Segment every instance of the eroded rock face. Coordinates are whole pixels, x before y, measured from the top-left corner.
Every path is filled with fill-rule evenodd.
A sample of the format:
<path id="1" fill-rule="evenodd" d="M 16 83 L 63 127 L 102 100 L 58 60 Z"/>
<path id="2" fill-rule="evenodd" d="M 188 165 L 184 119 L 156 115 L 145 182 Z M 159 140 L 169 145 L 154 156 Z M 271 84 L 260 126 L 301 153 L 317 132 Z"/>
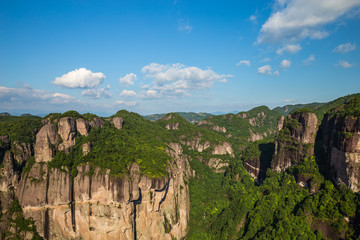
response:
<path id="1" fill-rule="evenodd" d="M 105 170 L 87 165 L 82 165 L 77 167 L 78 175 L 72 179 L 70 169 L 66 168 L 60 169 L 49 169 L 46 163 L 35 163 L 29 172 L 22 178 L 16 193 L 24 212 L 25 217 L 32 217 L 35 221 L 37 229 L 40 235 L 48 239 L 134 239 L 134 234 L 140 239 L 170 239 L 175 238 L 180 239 L 186 236 L 190 211 L 189 190 L 185 181 L 190 174 L 190 166 L 186 157 L 182 155 L 181 145 L 177 143 L 171 143 L 165 151 L 174 159 L 170 164 L 169 177 L 157 179 L 151 178 L 141 174 L 138 164 L 133 164 L 129 170 L 130 176 L 115 177 L 110 174 L 110 170 Z"/>
<path id="2" fill-rule="evenodd" d="M 339 184 L 342 183 L 346 184 L 349 188 L 356 192 L 360 190 L 360 117 L 353 117 L 341 118 L 336 116 L 332 117 L 326 115 L 322 123 L 322 127 L 323 145 L 326 153 L 328 169 L 330 170 L 330 176 L 332 176 L 334 181 Z"/>
<path id="3" fill-rule="evenodd" d="M 216 173 L 221 173 L 225 172 L 225 168 L 229 166 L 229 163 L 221 159 L 215 158 L 210 158 L 208 164 L 208 166 L 214 169 Z"/>
<path id="4" fill-rule="evenodd" d="M 116 117 L 112 119 L 112 122 L 117 129 L 121 129 L 123 128 L 124 120 L 120 117 Z"/>
<path id="5" fill-rule="evenodd" d="M 84 154 L 84 156 L 87 155 L 91 150 L 92 144 L 89 142 L 85 143 L 82 145 L 83 156 Z"/>
<path id="6" fill-rule="evenodd" d="M 88 135 L 90 128 L 90 124 L 88 122 L 81 118 L 80 118 L 76 120 L 76 126 L 77 130 L 80 134 L 84 136 L 88 136 Z"/>
<path id="7" fill-rule="evenodd" d="M 94 128 L 103 127 L 104 121 L 99 117 L 94 117 L 94 118 L 90 123 L 91 127 L 96 127 Z"/>
<path id="8" fill-rule="evenodd" d="M 194 138 L 194 139 L 186 141 L 181 141 L 182 144 L 189 146 L 191 150 L 195 150 L 199 152 L 201 152 L 205 150 L 211 146 L 210 142 L 208 141 L 203 142 L 202 143 L 201 138 Z"/>
<path id="9" fill-rule="evenodd" d="M 282 117 L 279 117 L 277 124 L 277 130 L 279 131 L 283 128 L 284 124 L 285 117 L 284 116 L 280 116 Z"/>
<path id="10" fill-rule="evenodd" d="M 166 129 L 171 130 L 175 130 L 179 129 L 179 123 L 169 123 L 166 125 Z"/>
<path id="11" fill-rule="evenodd" d="M 222 132 L 224 133 L 226 132 L 226 128 L 225 127 L 221 127 L 216 125 L 213 125 L 213 123 L 206 120 L 201 120 L 203 121 L 199 121 L 197 125 L 199 126 L 203 125 L 207 125 L 211 126 L 211 129 L 218 132 Z"/>
<path id="12" fill-rule="evenodd" d="M 224 155 L 228 154 L 233 157 L 234 157 L 234 154 L 232 148 L 230 144 L 226 142 L 225 142 L 221 145 L 219 145 L 215 146 L 213 152 L 212 150 L 212 154 L 217 155 Z"/>
<path id="13" fill-rule="evenodd" d="M 69 148 L 70 148 L 75 145 L 76 133 L 77 132 L 75 119 L 71 117 L 63 117 L 65 118 L 61 118 L 58 124 L 58 132 L 62 140 L 62 144 L 59 144 L 58 148 L 60 151 L 65 150 L 65 152 L 68 152 Z"/>
<path id="14" fill-rule="evenodd" d="M 48 162 L 52 159 L 55 154 L 55 148 L 59 140 L 59 137 L 56 131 L 56 125 L 54 124 L 45 124 L 40 130 L 37 134 L 36 136 L 35 153 L 35 158 L 36 162 Z"/>
<path id="15" fill-rule="evenodd" d="M 3 163 L 2 161 L 3 166 L 0 170 L 0 192 L 4 192 L 8 191 L 11 187 L 16 186 L 18 181 L 19 175 L 14 169 L 14 161 L 15 161 L 11 152 L 7 151 L 4 156 Z"/>
<path id="16" fill-rule="evenodd" d="M 314 153 L 314 146 L 317 129 L 317 125 L 318 121 L 316 116 L 314 113 L 304 112 L 305 113 L 300 113 L 289 115 L 283 123 L 282 129 L 281 129 L 276 138 L 275 145 L 275 154 L 274 158 L 272 162 L 272 169 L 278 172 L 284 171 L 289 167 L 297 163 L 306 157 L 311 157 Z"/>

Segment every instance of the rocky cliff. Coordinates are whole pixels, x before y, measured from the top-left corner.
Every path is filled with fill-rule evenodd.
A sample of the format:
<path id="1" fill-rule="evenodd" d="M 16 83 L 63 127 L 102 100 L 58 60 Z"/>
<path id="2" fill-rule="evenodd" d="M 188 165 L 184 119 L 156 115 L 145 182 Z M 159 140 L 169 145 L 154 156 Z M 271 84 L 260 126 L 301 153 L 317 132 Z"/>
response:
<path id="1" fill-rule="evenodd" d="M 11 153 L 19 148 L 19 144 L 10 144 L 9 140 L 6 135 L 1 137 L 2 159 L 3 166 L 0 179 L 2 196 L 0 201 L 5 201 L 11 190 L 15 189 L 13 199 L 17 198 L 26 219 L 33 219 L 38 233 L 46 239 L 180 239 L 186 236 L 188 226 L 190 201 L 187 179 L 190 174 L 189 164 L 186 156 L 182 154 L 182 146 L 178 143 L 169 143 L 165 151 L 171 157 L 167 169 L 167 176 L 161 177 L 150 177 L 142 173 L 138 164 L 134 163 L 128 166 L 128 174 L 118 175 L 111 174 L 109 169 L 104 169 L 88 163 L 84 163 L 76 166 L 76 171 L 66 166 L 55 168 L 50 165 L 55 155 L 62 152 L 69 154 L 80 136 L 87 136 L 92 128 L 102 127 L 105 123 L 99 118 L 95 118 L 91 121 L 82 118 L 64 117 L 56 120 L 47 119 L 36 135 L 34 146 L 35 152 L 31 152 L 32 146 L 21 145 L 21 151 L 17 150 L 18 154 Z M 119 131 L 123 131 L 124 120 L 118 116 L 111 120 L 111 124 Z M 22 173 L 17 170 L 16 161 L 27 161 L 31 156 L 35 156 Z M 87 156 L 92 150 L 92 142 L 82 143 L 82 154 Z M 4 223 L 1 229 L 7 229 Z"/>
<path id="2" fill-rule="evenodd" d="M 298 112 L 290 115 L 286 117 L 288 118 L 279 117 L 278 128 L 281 128 L 276 138 L 275 143 L 275 153 L 274 158 L 272 162 L 272 169 L 278 172 L 284 171 L 289 167 L 297 163 L 306 157 L 311 157 L 314 153 L 314 146 L 318 125 L 317 127 L 318 121 L 315 113 L 303 111 L 305 112 Z"/>
<path id="3" fill-rule="evenodd" d="M 322 128 L 322 135 L 323 145 L 326 156 L 326 163 L 331 177 L 336 183 L 341 184 L 341 183 L 345 184 L 354 191 L 360 191 L 360 116 L 359 112 L 351 112 L 357 106 L 353 106 L 354 99 L 336 111 L 325 115 L 321 126 Z M 347 109 L 351 107 L 351 110 Z"/>

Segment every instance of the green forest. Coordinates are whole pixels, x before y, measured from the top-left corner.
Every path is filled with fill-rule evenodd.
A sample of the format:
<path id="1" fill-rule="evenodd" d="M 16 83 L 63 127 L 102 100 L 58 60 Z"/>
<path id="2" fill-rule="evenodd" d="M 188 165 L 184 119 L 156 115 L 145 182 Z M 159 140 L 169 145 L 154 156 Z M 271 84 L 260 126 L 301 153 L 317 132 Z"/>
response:
<path id="1" fill-rule="evenodd" d="M 360 94 L 344 96 L 329 103 L 297 105 L 286 108 L 276 108 L 272 110 L 263 105 L 246 112 L 216 116 L 200 114 L 196 121 L 205 120 L 206 124 L 197 124 L 185 119 L 177 113 L 164 114 L 157 121 L 151 121 L 135 113 L 121 110 L 112 116 L 103 119 L 103 127 L 91 127 L 88 136 L 82 136 L 77 132 L 76 143 L 68 152 L 58 150 L 48 165 L 49 168 L 59 168 L 65 171 L 70 171 L 73 178 L 77 176 L 77 167 L 83 164 L 87 164 L 104 169 L 110 169 L 110 174 L 120 177 L 129 176 L 131 164 L 138 163 L 141 173 L 153 178 L 168 178 L 171 157 L 165 152 L 171 142 L 182 144 L 183 154 L 189 161 L 191 169 L 197 174 L 186 179 L 190 194 L 190 215 L 187 239 L 350 239 L 360 239 L 360 194 L 352 191 L 345 185 L 335 185 L 328 171 L 321 136 L 316 136 L 313 155 L 303 154 L 298 162 L 282 172 L 276 172 L 271 169 L 271 161 L 277 157 L 275 153 L 276 141 L 287 144 L 287 151 L 298 151 L 299 140 L 290 135 L 301 125 L 298 121 L 288 116 L 292 114 L 314 113 L 319 120 L 317 128 L 322 129 L 321 121 L 333 116 L 343 120 L 350 118 L 360 119 Z M 32 116 L 0 116 L 0 136 L 8 136 L 0 141 L 1 160 L 14 143 L 35 144 L 35 136 L 46 120 L 56 124 L 62 117 L 82 118 L 90 122 L 96 115 L 87 113 L 83 114 L 73 111 L 62 113 L 52 113 L 43 118 Z M 21 232 L 33 232 L 33 239 L 39 239 L 33 221 L 23 217 L 21 208 L 15 197 L 11 207 L 11 225 L 16 231 L 12 239 L 21 239 Z M 230 143 L 234 151 L 234 157 L 228 154 L 215 156 L 229 166 L 218 173 L 206 164 L 213 155 L 214 146 L 226 142 Z M 259 162 L 260 168 L 258 178 L 254 179 L 243 166 L 253 162 Z M 17 166 L 17 171 L 24 174 L 29 172 L 36 159 L 32 155 L 24 166 Z M 124 123 L 122 129 L 118 129 L 111 123 L 114 117 L 121 117 Z M 210 143 L 208 147 L 199 152 L 190 143 L 196 141 L 200 144 Z M 285 116 L 282 130 L 278 131 L 277 122 L 280 116 Z M 91 144 L 91 151 L 84 156 L 82 148 L 83 144 Z M 224 127 L 227 132 L 216 132 L 212 126 Z M 254 141 L 250 140 L 252 135 L 260 135 L 262 139 Z M 353 137 L 352 133 L 343 132 L 348 138 Z M 169 124 L 177 128 L 168 128 Z M 56 150 L 58 146 L 51 146 Z"/>

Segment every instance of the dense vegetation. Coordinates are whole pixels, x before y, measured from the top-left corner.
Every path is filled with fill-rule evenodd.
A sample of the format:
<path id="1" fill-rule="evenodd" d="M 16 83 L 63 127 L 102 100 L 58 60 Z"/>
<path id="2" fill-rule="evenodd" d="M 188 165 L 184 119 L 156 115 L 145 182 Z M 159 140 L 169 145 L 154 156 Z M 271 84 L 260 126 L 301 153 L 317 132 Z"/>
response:
<path id="1" fill-rule="evenodd" d="M 112 175 L 121 175 L 128 174 L 129 168 L 135 161 L 139 166 L 143 173 L 153 177 L 159 177 L 167 175 L 165 168 L 168 164 L 169 157 L 165 152 L 166 142 L 170 137 L 166 130 L 154 123 L 141 117 L 140 115 L 123 110 L 111 117 L 122 117 L 124 120 L 124 127 L 120 130 L 116 129 L 110 122 L 105 121 L 103 127 L 99 128 L 93 128 L 87 137 L 83 136 L 76 139 L 76 144 L 67 155 L 64 151 L 57 153 L 49 165 L 53 167 L 61 168 L 62 166 L 66 166 L 72 169 L 72 176 L 76 176 L 77 172 L 76 167 L 82 163 L 89 163 L 94 166 L 98 166 L 105 169 L 110 169 Z M 82 146 L 84 143 L 89 143 L 93 146 L 91 152 L 83 157 Z"/>
<path id="2" fill-rule="evenodd" d="M 360 194 L 355 194 L 345 186 L 337 187 L 324 174 L 324 160 L 321 154 L 322 146 L 318 144 L 315 156 L 304 155 L 300 162 L 281 173 L 272 172 L 270 164 L 273 158 L 275 145 L 274 141 L 278 118 L 281 114 L 294 113 L 315 112 L 320 123 L 325 113 L 343 118 L 360 116 L 360 94 L 340 98 L 326 104 L 309 104 L 271 110 L 264 106 L 257 107 L 247 112 L 217 116 L 208 116 L 205 120 L 210 123 L 199 126 L 191 123 L 176 113 L 167 114 L 155 122 L 145 119 L 140 115 L 122 110 L 104 121 L 104 127 L 91 129 L 88 136 L 77 136 L 75 146 L 66 153 L 62 151 L 58 152 L 48 166 L 55 168 L 67 167 L 74 178 L 77 174 L 77 166 L 86 163 L 105 169 L 110 169 L 112 175 L 121 176 L 129 174 L 129 168 L 134 163 L 138 164 L 142 173 L 152 177 L 164 177 L 168 174 L 166 170 L 169 165 L 170 158 L 165 152 L 168 142 L 182 142 L 183 154 L 187 156 L 192 170 L 196 172 L 195 176 L 185 180 L 189 187 L 191 206 L 188 239 L 359 239 L 360 231 Z M 0 117 L 0 136 L 8 135 L 10 140 L 28 143 L 34 142 L 34 135 L 41 126 L 41 118 L 30 116 L 15 117 L 6 115 Z M 6 233 L 19 240 L 24 232 L 33 232 L 34 239 L 38 239 L 33 221 L 23 217 L 19 204 L 15 200 L 11 208 L 10 224 L 15 231 Z M 229 164 L 225 173 L 215 173 L 206 163 L 212 156 L 213 146 L 224 142 L 230 142 L 235 151 L 235 158 L 228 155 L 215 156 Z M 277 133 L 277 140 L 296 150 L 298 143 L 290 137 L 292 132 L 299 127 L 299 122 L 291 118 L 287 118 L 281 131 Z M 92 114 L 79 114 L 73 110 L 62 114 L 50 114 L 44 118 L 54 122 L 63 117 L 83 118 L 90 121 L 96 116 Z M 251 161 L 259 161 L 260 165 L 259 179 L 255 182 L 243 166 Z M 192 146 L 194 141 L 201 144 L 209 142 L 212 146 L 198 153 Z M 123 130 L 116 129 L 110 121 L 115 117 L 121 117 L 124 121 Z M 264 140 L 249 142 L 252 133 L 262 135 Z M 35 160 L 31 156 L 22 172 L 28 172 Z M 83 155 L 83 144 L 91 144 L 91 150 L 87 155 Z M 213 130 L 213 126 L 226 127 L 226 133 Z M 9 148 L 0 141 L 0 153 Z M 175 128 L 167 130 L 169 124 Z"/>
<path id="3" fill-rule="evenodd" d="M 18 240 L 27 239 L 38 240 L 42 239 L 37 232 L 34 220 L 31 218 L 24 218 L 23 211 L 12 189 L 9 194 L 10 199 L 8 203 L 5 203 L 10 205 L 6 211 L 2 212 L 1 205 L 0 201 L 0 221 L 8 223 L 8 229 L 10 229 L 13 231 L 0 231 L 0 239 Z"/>
<path id="4" fill-rule="evenodd" d="M 20 116 L 22 117 L 14 116 L 0 116 L 0 136 L 5 136 L 5 135 L 9 136 L 10 141 L 16 141 L 20 143 L 30 143 L 34 142 L 36 130 L 41 127 L 41 118 L 34 116 Z"/>
<path id="5" fill-rule="evenodd" d="M 212 126 L 216 126 L 225 127 L 226 131 L 225 133 L 221 132 L 219 134 L 227 138 L 229 142 L 233 145 L 234 150 L 237 155 L 241 153 L 241 149 L 242 149 L 247 145 L 252 134 L 256 134 L 265 138 L 269 139 L 273 138 L 273 133 L 275 132 L 277 125 L 277 121 L 280 114 L 276 111 L 271 111 L 268 107 L 264 106 L 260 106 L 253 109 L 247 112 L 241 112 L 236 115 L 234 114 L 230 114 L 219 116 L 212 116 L 204 119 L 214 125 L 206 125 L 206 124 L 199 126 L 202 128 L 207 128 L 211 129 Z"/>

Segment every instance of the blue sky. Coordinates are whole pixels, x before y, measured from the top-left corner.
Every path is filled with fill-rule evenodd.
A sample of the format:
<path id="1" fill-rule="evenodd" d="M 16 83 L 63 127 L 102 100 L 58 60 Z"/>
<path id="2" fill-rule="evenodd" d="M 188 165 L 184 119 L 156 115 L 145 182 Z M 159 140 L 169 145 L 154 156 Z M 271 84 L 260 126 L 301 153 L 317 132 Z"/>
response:
<path id="1" fill-rule="evenodd" d="M 183 111 L 207 112 L 245 110 L 260 105 L 266 105 L 271 108 L 288 104 L 330 101 L 344 95 L 360 92 L 360 0 L 325 0 L 223 1 L 152 0 L 146 1 L 10 1 L 2 0 L 0 4 L 0 110 L 12 113 L 37 113 L 62 112 L 72 109 L 82 112 L 91 112 L 109 116 L 122 108 L 144 114 Z"/>

